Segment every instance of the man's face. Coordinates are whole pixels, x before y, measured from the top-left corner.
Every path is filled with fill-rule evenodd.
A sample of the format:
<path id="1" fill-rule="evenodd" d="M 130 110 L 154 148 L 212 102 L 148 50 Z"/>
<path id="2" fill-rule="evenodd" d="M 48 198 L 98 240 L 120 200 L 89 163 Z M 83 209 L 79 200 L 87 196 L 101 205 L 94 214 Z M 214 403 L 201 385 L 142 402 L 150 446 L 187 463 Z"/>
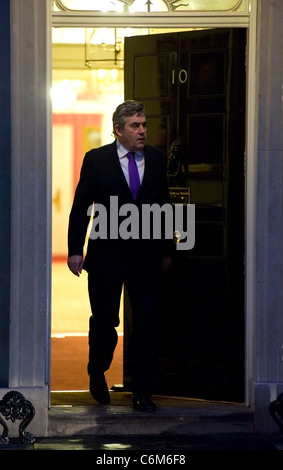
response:
<path id="1" fill-rule="evenodd" d="M 146 136 L 147 132 L 146 125 L 146 119 L 144 114 L 140 114 L 138 115 L 136 114 L 126 118 L 126 122 L 124 127 L 122 130 L 117 124 L 115 127 L 116 134 L 118 139 L 120 143 L 124 146 L 130 151 L 136 151 L 141 150 L 144 148 L 146 141 Z"/>

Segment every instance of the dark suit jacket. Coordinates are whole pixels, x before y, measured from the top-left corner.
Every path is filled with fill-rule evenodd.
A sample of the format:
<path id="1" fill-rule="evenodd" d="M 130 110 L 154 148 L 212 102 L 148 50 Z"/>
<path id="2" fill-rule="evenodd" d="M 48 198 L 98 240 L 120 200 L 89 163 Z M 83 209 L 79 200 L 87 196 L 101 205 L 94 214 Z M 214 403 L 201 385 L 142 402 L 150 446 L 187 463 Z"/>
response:
<path id="1" fill-rule="evenodd" d="M 77 186 L 69 219 L 68 242 L 69 255 L 83 255 L 83 249 L 85 242 L 87 230 L 90 218 L 87 212 L 91 204 L 102 204 L 107 214 L 108 239 L 88 238 L 87 250 L 84 267 L 87 271 L 106 269 L 107 271 L 124 269 L 129 263 L 136 262 L 146 265 L 149 261 L 152 265 L 159 262 L 163 256 L 171 256 L 174 250 L 173 240 L 157 240 L 153 239 L 145 240 L 140 239 L 136 240 L 131 239 L 125 240 L 120 237 L 116 239 L 109 239 L 110 219 L 110 196 L 118 196 L 118 213 L 122 205 L 130 203 L 135 204 L 141 214 L 142 204 L 157 204 L 162 205 L 170 202 L 167 178 L 167 167 L 165 155 L 159 150 L 150 146 L 145 146 L 144 151 L 145 164 L 143 180 L 136 201 L 134 201 L 130 190 L 122 170 L 116 148 L 116 142 L 89 151 L 85 154 L 79 181 Z M 119 224 L 124 218 L 119 217 Z"/>

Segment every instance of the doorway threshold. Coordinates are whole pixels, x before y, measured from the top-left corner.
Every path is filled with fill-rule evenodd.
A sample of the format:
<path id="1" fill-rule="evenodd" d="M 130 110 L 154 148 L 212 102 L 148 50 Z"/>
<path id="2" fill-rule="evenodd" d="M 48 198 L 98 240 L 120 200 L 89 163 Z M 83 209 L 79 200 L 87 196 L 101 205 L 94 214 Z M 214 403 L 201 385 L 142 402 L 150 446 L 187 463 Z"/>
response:
<path id="1" fill-rule="evenodd" d="M 110 391 L 111 403 L 107 405 L 100 405 L 95 402 L 88 391 L 73 391 L 69 392 L 51 392 L 51 406 L 49 412 L 49 436 L 66 436 L 87 435 L 104 436 L 113 435 L 117 436 L 136 435 L 158 435 L 162 433 L 170 434 L 219 433 L 231 433 L 235 432 L 248 433 L 253 433 L 253 411 L 244 404 L 200 400 L 194 399 L 154 395 L 153 399 L 157 406 L 157 411 L 153 413 L 142 413 L 133 409 L 132 404 L 132 394 L 128 392 L 116 392 Z"/>

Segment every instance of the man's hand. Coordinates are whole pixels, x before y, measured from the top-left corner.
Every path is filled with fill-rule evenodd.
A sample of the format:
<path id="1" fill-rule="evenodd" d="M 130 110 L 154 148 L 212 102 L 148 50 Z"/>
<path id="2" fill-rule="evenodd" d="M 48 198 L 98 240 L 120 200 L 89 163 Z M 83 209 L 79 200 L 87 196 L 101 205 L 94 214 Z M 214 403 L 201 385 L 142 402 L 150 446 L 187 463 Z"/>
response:
<path id="1" fill-rule="evenodd" d="M 73 255 L 69 257 L 67 263 L 70 270 L 73 274 L 79 277 L 81 273 L 84 261 L 83 256 L 79 255 Z"/>

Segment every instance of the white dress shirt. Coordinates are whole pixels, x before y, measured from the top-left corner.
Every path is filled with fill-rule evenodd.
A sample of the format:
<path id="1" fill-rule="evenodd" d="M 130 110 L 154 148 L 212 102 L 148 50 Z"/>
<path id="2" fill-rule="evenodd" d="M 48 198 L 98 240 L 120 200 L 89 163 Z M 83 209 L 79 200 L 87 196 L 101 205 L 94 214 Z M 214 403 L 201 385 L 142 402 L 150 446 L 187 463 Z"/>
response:
<path id="1" fill-rule="evenodd" d="M 122 170 L 126 179 L 127 183 L 129 184 L 128 163 L 127 153 L 130 151 L 126 149 L 126 148 L 117 141 L 117 149 L 118 155 Z M 135 152 L 135 158 L 137 165 L 140 181 L 141 184 L 142 182 L 144 171 L 144 158 L 142 150 L 137 152 Z"/>

